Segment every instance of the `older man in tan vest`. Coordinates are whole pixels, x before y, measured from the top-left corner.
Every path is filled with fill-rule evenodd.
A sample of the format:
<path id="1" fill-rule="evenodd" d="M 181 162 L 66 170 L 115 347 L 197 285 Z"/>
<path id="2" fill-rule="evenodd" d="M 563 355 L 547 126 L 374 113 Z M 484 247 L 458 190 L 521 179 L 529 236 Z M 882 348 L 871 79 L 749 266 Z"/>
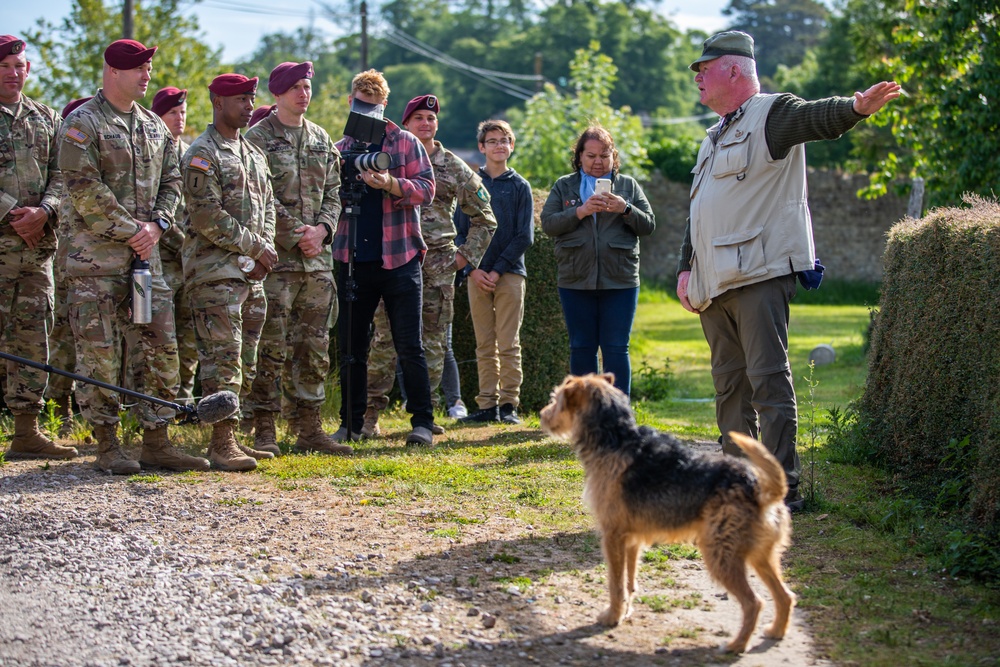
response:
<path id="1" fill-rule="evenodd" d="M 899 84 L 881 81 L 862 93 L 808 102 L 789 94 L 762 95 L 756 73 L 753 37 L 740 31 L 728 31 L 714 35 L 704 42 L 703 54 L 691 65 L 702 102 L 721 117 L 701 145 L 694 171 L 689 219 L 679 265 L 677 293 L 684 308 L 699 315 L 710 348 L 718 424 L 723 436 L 723 450 L 735 456 L 740 450 L 724 435 L 733 430 L 759 438 L 784 466 L 790 491 L 785 501 L 794 512 L 804 506 L 798 490 L 800 464 L 795 448 L 797 429 L 796 403 L 787 349 L 789 303 L 795 294 L 797 275 L 808 281 L 816 263 L 807 193 L 804 142 L 837 138 L 900 94 Z"/>

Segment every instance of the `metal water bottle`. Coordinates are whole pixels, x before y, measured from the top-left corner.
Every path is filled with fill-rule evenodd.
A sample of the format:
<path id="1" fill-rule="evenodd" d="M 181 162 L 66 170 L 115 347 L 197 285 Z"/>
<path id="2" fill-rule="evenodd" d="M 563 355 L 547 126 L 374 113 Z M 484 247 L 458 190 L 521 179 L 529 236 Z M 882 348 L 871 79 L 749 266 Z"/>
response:
<path id="1" fill-rule="evenodd" d="M 131 300 L 132 322 L 136 324 L 149 324 L 152 319 L 152 276 L 149 262 L 136 257 L 132 262 L 131 273 Z"/>

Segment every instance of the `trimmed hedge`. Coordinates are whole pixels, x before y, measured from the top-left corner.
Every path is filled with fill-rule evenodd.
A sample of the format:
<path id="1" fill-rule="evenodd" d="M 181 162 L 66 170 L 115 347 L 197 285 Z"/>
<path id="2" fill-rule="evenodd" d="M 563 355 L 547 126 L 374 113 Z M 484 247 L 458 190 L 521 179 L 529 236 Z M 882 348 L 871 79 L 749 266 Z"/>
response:
<path id="1" fill-rule="evenodd" d="M 942 489 L 961 487 L 959 510 L 991 532 L 996 531 L 1000 512 L 1000 202 L 968 197 L 967 208 L 937 208 L 921 221 L 905 219 L 891 229 L 884 258 L 885 270 L 880 306 L 872 331 L 867 384 L 858 403 L 858 418 L 878 461 L 894 469 L 900 479 L 907 482 L 928 499 L 940 498 Z"/>
<path id="2" fill-rule="evenodd" d="M 556 264 L 554 260 L 554 242 L 540 229 L 540 211 L 549 192 L 535 190 L 534 195 L 535 223 L 534 242 L 525 255 L 527 273 L 525 311 L 520 335 L 523 377 L 520 397 L 521 411 L 537 411 L 547 404 L 552 390 L 569 372 L 569 341 L 558 296 Z M 453 350 L 459 364 L 463 399 L 471 411 L 478 409 L 474 399 L 478 393 L 478 375 L 475 350 L 476 344 L 465 284 L 456 293 L 453 332 Z"/>

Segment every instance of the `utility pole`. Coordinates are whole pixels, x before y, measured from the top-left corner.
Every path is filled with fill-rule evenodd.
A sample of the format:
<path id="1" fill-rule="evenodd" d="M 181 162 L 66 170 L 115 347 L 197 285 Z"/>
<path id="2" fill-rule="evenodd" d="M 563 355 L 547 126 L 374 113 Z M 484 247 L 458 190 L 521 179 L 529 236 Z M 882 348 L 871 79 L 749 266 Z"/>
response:
<path id="1" fill-rule="evenodd" d="M 535 86 L 536 92 L 541 92 L 543 88 L 542 66 L 543 58 L 541 51 L 535 53 L 534 64 L 534 72 L 536 79 Z"/>
<path id="2" fill-rule="evenodd" d="M 367 22 L 367 4 L 366 0 L 362 0 L 360 4 L 361 33 L 360 50 L 360 70 L 364 71 L 368 69 L 368 45 Z"/>
<path id="3" fill-rule="evenodd" d="M 123 8 L 122 12 L 123 18 L 123 39 L 133 39 L 133 0 L 123 0 Z"/>

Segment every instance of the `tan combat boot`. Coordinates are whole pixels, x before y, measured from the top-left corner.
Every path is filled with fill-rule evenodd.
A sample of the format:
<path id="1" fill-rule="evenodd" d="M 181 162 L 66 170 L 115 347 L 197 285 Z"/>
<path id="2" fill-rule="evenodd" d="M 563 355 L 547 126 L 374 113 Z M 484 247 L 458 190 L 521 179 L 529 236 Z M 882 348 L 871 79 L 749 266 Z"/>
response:
<path id="1" fill-rule="evenodd" d="M 78 452 L 75 448 L 62 446 L 55 443 L 42 433 L 38 427 L 37 414 L 14 414 L 15 424 L 15 433 L 5 457 L 9 459 L 32 459 L 36 458 L 49 459 L 69 459 L 77 456 Z"/>
<path id="2" fill-rule="evenodd" d="M 380 436 L 381 432 L 378 422 L 380 411 L 374 407 L 368 406 L 365 413 L 363 425 L 360 432 L 363 437 L 368 438 L 374 438 Z"/>
<path id="3" fill-rule="evenodd" d="M 213 468 L 224 471 L 247 471 L 254 470 L 257 466 L 257 461 L 253 458 L 242 453 L 234 434 L 234 429 L 237 423 L 235 419 L 228 419 L 213 425 L 212 439 L 209 448 L 209 459 Z"/>
<path id="4" fill-rule="evenodd" d="M 138 474 L 141 470 L 140 464 L 126 455 L 117 436 L 117 424 L 94 424 L 92 428 L 94 437 L 97 441 L 97 457 L 94 463 L 94 468 L 104 472 L 121 475 L 127 475 Z"/>
<path id="5" fill-rule="evenodd" d="M 185 454 L 179 451 L 169 442 L 167 425 L 154 429 L 143 429 L 143 445 L 139 460 L 142 467 L 162 468 L 179 472 L 188 471 L 206 471 L 210 469 L 210 462 L 206 459 Z"/>
<path id="6" fill-rule="evenodd" d="M 299 433 L 299 420 L 298 416 L 292 416 L 287 418 L 286 422 L 288 427 L 286 429 L 289 436 L 293 437 L 297 437 Z"/>
<path id="7" fill-rule="evenodd" d="M 68 438 L 72 434 L 73 426 L 72 397 L 71 394 L 53 399 L 56 403 L 56 414 L 60 420 L 60 425 L 57 434 L 59 438 Z"/>
<path id="8" fill-rule="evenodd" d="M 257 460 L 269 460 L 275 458 L 274 454 L 268 451 L 261 451 L 244 445 L 237 440 L 237 447 L 244 455 L 249 456 Z"/>
<path id="9" fill-rule="evenodd" d="M 280 456 L 281 451 L 277 443 L 277 439 L 275 421 L 275 412 L 260 410 L 254 410 L 254 449 L 263 452 L 267 452 L 275 456 Z"/>
<path id="10" fill-rule="evenodd" d="M 295 446 L 298 451 L 313 452 L 320 452 L 330 454 L 348 454 L 353 452 L 353 448 L 340 442 L 336 439 L 323 431 L 318 408 L 311 408 L 299 407 L 300 431 Z"/>

